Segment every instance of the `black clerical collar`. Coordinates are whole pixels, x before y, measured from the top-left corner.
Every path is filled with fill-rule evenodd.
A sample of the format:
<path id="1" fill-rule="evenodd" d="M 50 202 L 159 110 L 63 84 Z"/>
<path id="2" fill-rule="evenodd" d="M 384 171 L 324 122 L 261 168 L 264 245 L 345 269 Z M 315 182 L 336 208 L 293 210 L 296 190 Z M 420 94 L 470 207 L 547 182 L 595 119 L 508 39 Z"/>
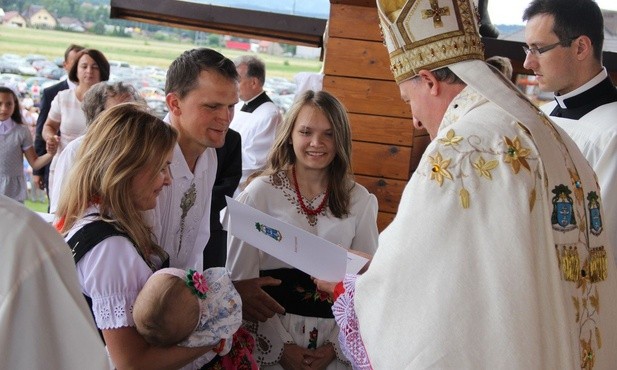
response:
<path id="1" fill-rule="evenodd" d="M 251 113 L 257 109 L 258 107 L 264 103 L 268 102 L 272 102 L 272 101 L 268 96 L 264 90 L 263 92 L 253 99 L 246 103 L 242 106 L 241 111 Z"/>
<path id="2" fill-rule="evenodd" d="M 565 108 L 562 108 L 558 100 L 557 105 L 550 114 L 550 116 L 567 118 L 577 120 L 600 106 L 617 101 L 617 90 L 608 76 L 598 84 L 579 94 L 562 100 L 561 104 L 565 105 Z"/>

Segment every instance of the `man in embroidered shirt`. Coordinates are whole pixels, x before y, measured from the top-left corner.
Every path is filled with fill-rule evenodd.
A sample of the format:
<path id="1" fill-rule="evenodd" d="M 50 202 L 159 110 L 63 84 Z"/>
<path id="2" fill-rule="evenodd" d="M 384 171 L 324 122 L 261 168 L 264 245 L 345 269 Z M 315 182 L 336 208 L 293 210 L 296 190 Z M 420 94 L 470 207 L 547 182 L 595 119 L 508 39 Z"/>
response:
<path id="1" fill-rule="evenodd" d="M 186 51 L 171 63 L 167 73 L 165 92 L 169 113 L 166 120 L 179 131 L 178 142 L 174 151 L 170 170 L 173 180 L 172 185 L 164 188 L 158 198 L 158 203 L 153 213 L 153 231 L 162 247 L 169 253 L 171 267 L 201 271 L 203 266 L 203 250 L 210 236 L 209 221 L 212 191 L 217 168 L 217 158 L 215 149 L 223 146 L 226 133 L 233 115 L 233 106 L 238 102 L 237 83 L 237 74 L 233 62 L 214 50 L 203 48 Z"/>
<path id="2" fill-rule="evenodd" d="M 539 88 L 544 91 L 551 91 L 555 93 L 555 100 L 543 106 L 542 110 L 572 137 L 597 174 L 600 185 L 602 202 L 604 209 L 603 227 L 608 234 L 611 245 L 617 248 L 617 91 L 602 64 L 602 50 L 604 35 L 604 26 L 602 13 L 596 2 L 591 0 L 533 0 L 524 12 L 523 20 L 527 21 L 525 32 L 525 38 L 528 46 L 525 50 L 527 54 L 523 67 L 533 71 L 537 78 Z"/>
<path id="3" fill-rule="evenodd" d="M 345 290 L 332 307 L 342 332 L 342 345 L 358 368 L 393 369 L 454 368 L 461 369 L 566 369 L 587 368 L 612 369 L 617 362 L 617 275 L 606 232 L 592 233 L 593 223 L 601 222 L 602 212 L 596 212 L 598 190 L 593 171 L 573 141 L 517 90 L 502 74 L 488 67 L 484 60 L 473 0 L 377 0 L 378 13 L 393 72 L 403 100 L 410 105 L 415 126 L 426 128 L 432 140 L 404 191 L 394 221 L 380 234 L 379 247 L 367 271 L 355 280 L 350 275 L 343 284 Z"/>
<path id="4" fill-rule="evenodd" d="M 217 171 L 217 159 L 216 148 L 222 147 L 234 112 L 234 106 L 238 101 L 238 75 L 234 63 L 216 51 L 205 48 L 187 50 L 173 61 L 168 70 L 165 90 L 169 114 L 166 119 L 178 132 L 178 141 L 174 150 L 170 171 L 173 180 L 171 185 L 163 188 L 158 198 L 156 209 L 147 213 L 153 227 L 153 232 L 159 243 L 169 254 L 171 267 L 203 271 L 203 251 L 210 238 L 210 213 L 213 188 Z M 281 281 L 268 277 L 234 282 L 243 300 L 243 311 L 246 319 L 263 320 L 285 310 L 260 288 L 265 285 L 278 285 Z"/>
<path id="5" fill-rule="evenodd" d="M 240 182 L 240 189 L 244 186 L 249 175 L 255 171 L 263 169 L 270 149 L 274 141 L 276 130 L 282 118 L 278 108 L 263 89 L 266 74 L 265 65 L 258 57 L 248 56 L 242 56 L 234 61 L 240 78 L 239 85 L 239 97 L 241 101 L 236 105 L 234 118 L 230 125 L 231 128 L 239 132 L 241 136 L 242 154 L 242 176 Z"/>

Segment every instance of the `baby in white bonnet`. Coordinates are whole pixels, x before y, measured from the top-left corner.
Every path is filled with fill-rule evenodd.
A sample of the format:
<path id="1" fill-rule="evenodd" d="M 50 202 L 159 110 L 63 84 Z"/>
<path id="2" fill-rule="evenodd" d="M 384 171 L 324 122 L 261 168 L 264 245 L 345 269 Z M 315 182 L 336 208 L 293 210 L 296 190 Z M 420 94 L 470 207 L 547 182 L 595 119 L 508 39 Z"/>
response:
<path id="1" fill-rule="evenodd" d="M 175 345 L 190 347 L 196 347 L 216 345 L 215 349 L 201 358 L 204 365 L 217 354 L 224 355 L 230 351 L 232 344 L 232 337 L 242 323 L 241 299 L 224 268 L 210 268 L 201 273 L 191 270 L 186 271 L 175 268 L 165 268 L 156 272 L 150 277 L 137 297 L 133 310 L 133 316 L 137 330 L 149 344 L 164 347 Z"/>

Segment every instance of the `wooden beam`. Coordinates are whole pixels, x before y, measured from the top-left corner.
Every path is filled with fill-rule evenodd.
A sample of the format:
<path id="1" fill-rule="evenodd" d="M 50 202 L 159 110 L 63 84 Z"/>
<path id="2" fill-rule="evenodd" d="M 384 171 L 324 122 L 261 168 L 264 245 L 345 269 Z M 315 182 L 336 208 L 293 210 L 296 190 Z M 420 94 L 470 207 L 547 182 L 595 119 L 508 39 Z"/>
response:
<path id="1" fill-rule="evenodd" d="M 330 76 L 326 74 L 323 81 L 324 90 L 328 91 L 343 100 L 346 107 L 350 113 L 360 113 L 364 114 L 404 118 L 409 119 L 411 116 L 410 106 L 402 101 L 398 87 L 394 81 L 375 80 L 355 78 Z"/>
<path id="2" fill-rule="evenodd" d="M 340 38 L 330 35 L 327 44 L 326 57 L 331 54 L 330 62 L 326 64 L 325 71 L 326 75 L 353 77 L 368 79 L 377 79 L 389 81 L 393 81 L 393 76 L 390 70 L 389 57 L 386 47 L 380 42 Z"/>
<path id="3" fill-rule="evenodd" d="M 332 4 L 338 4 L 349 5 L 367 7 L 376 8 L 376 1 L 374 0 L 330 0 L 331 5 Z"/>
<path id="4" fill-rule="evenodd" d="M 327 21 L 322 19 L 225 7 L 176 0 L 160 1 L 126 0 L 112 0 L 110 17 L 155 24 L 243 37 L 317 47 L 321 47 L 323 43 L 323 35 Z"/>
<path id="5" fill-rule="evenodd" d="M 375 41 L 382 42 L 379 24 L 377 9 L 368 7 L 356 6 L 349 4 L 340 4 L 332 2 L 330 13 L 329 36 L 334 37 Z"/>

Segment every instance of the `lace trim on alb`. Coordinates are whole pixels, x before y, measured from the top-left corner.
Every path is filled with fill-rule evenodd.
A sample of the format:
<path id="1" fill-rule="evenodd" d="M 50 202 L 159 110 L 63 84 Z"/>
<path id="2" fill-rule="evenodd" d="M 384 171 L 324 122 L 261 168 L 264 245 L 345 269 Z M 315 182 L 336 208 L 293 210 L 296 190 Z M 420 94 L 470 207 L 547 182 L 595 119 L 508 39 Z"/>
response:
<path id="1" fill-rule="evenodd" d="M 368 356 L 360 335 L 358 321 L 355 311 L 354 300 L 356 275 L 346 275 L 345 279 L 343 283 L 345 291 L 335 302 L 332 308 L 334 316 L 340 328 L 339 335 L 339 339 L 340 347 L 345 357 L 349 359 L 354 369 L 363 370 L 372 370 Z"/>

